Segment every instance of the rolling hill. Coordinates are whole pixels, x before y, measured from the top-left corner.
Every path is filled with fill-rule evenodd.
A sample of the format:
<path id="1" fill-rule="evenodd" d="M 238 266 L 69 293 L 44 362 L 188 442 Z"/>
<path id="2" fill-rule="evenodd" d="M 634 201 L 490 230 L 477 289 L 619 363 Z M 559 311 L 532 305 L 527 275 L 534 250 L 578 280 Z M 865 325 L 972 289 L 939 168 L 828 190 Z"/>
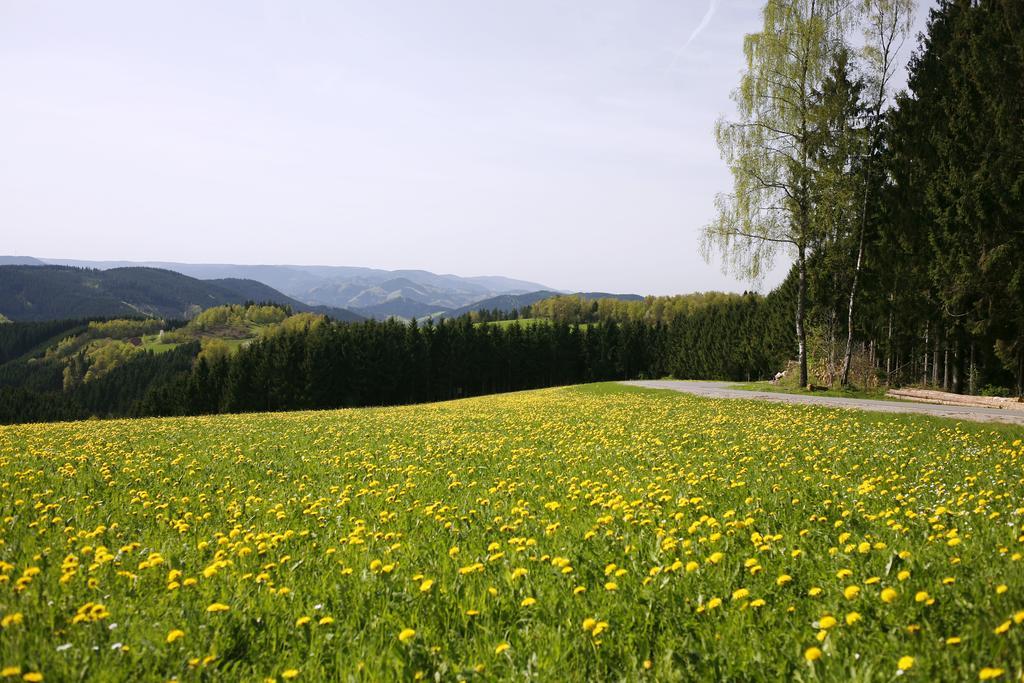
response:
<path id="1" fill-rule="evenodd" d="M 428 317 L 440 317 L 448 313 L 449 309 L 439 306 L 427 304 L 405 297 L 397 297 L 381 303 L 356 309 L 363 315 L 369 318 L 384 319 L 395 317 L 407 320 L 418 319 Z"/>
<path id="2" fill-rule="evenodd" d="M 187 318 L 202 310 L 213 306 L 250 301 L 270 302 L 290 306 L 295 310 L 323 313 L 339 320 L 360 320 L 361 316 L 345 309 L 313 306 L 291 298 L 259 282 L 243 279 L 201 280 L 168 270 L 145 267 L 118 268 L 101 270 L 61 266 L 17 265 L 0 265 L 0 314 L 14 321 L 34 321 L 92 317 L 143 316 L 170 318 Z"/>
<path id="3" fill-rule="evenodd" d="M 387 270 L 361 267 L 335 266 L 207 264 L 191 264 L 171 262 L 88 261 L 82 260 L 0 256 L 0 263 L 65 265 L 106 270 L 129 267 L 149 267 L 172 271 L 204 280 L 238 279 L 255 280 L 305 304 L 349 309 L 371 317 L 375 315 L 373 307 L 401 297 L 422 304 L 434 311 L 462 307 L 500 294 L 519 294 L 551 288 L 538 283 L 499 276 L 462 277 L 450 274 L 438 274 L 423 270 Z M 401 308 L 393 304 L 384 310 Z"/>

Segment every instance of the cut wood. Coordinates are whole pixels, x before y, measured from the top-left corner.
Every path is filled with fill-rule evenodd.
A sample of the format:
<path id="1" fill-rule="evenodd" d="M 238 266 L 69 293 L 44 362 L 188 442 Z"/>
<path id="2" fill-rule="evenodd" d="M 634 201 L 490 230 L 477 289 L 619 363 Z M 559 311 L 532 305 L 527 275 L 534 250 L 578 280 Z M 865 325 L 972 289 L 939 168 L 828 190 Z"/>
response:
<path id="1" fill-rule="evenodd" d="M 890 397 L 899 398 L 944 405 L 983 407 L 1024 411 L 1024 402 L 1019 398 L 990 397 L 963 395 L 933 390 L 917 389 L 891 389 L 885 394 Z"/>

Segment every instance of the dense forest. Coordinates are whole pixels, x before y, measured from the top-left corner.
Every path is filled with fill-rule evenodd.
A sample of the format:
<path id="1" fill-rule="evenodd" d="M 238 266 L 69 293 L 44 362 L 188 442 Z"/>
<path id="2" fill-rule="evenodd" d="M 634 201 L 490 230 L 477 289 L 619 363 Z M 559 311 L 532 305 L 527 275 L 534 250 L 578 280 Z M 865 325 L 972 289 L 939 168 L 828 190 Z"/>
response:
<path id="1" fill-rule="evenodd" d="M 735 93 L 736 115 L 722 120 L 716 131 L 721 152 L 733 175 L 733 192 L 717 197 L 718 217 L 706 227 L 704 246 L 709 259 L 719 257 L 728 270 L 756 279 L 779 252 L 793 258 L 796 281 L 793 315 L 800 382 L 853 383 L 855 365 L 878 369 L 882 382 L 936 385 L 956 392 L 1021 393 L 1024 386 L 1024 115 L 1024 4 L 1018 0 L 939 0 L 909 62 L 907 90 L 893 94 L 892 84 L 915 9 L 913 0 L 816 0 L 770 0 L 765 4 L 763 30 L 745 38 L 747 68 Z"/>
<path id="2" fill-rule="evenodd" d="M 792 354 L 788 321 L 792 287 L 783 287 L 769 295 L 734 295 L 666 321 L 611 318 L 591 325 L 554 321 L 530 325 L 476 324 L 469 316 L 428 324 L 370 321 L 349 323 L 301 313 L 282 320 L 260 307 L 249 307 L 268 320 L 281 320 L 274 329 L 227 353 L 224 340 L 187 336 L 186 331 L 222 327 L 236 311 L 231 307 L 211 310 L 177 331 L 162 335 L 164 340 L 185 342 L 162 354 L 137 350 L 103 373 L 89 374 L 94 356 L 81 350 L 61 364 L 46 361 L 55 353 L 40 349 L 35 339 L 17 331 L 27 324 L 0 325 L 0 346 L 21 357 L 0 366 L 0 423 L 123 416 L 167 415 L 404 404 L 600 380 L 671 376 L 690 378 L 759 379 L 771 376 Z M 57 348 L 82 346 L 83 342 L 62 341 Z M 67 382 L 69 372 L 83 381 Z"/>

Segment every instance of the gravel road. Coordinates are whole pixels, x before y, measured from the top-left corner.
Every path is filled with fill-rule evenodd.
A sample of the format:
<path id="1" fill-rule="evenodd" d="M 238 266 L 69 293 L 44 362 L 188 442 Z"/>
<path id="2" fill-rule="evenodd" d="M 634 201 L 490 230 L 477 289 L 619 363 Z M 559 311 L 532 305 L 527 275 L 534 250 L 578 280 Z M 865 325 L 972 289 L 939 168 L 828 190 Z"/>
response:
<path id="1" fill-rule="evenodd" d="M 795 404 L 807 404 L 878 412 L 901 413 L 915 413 L 953 419 L 986 422 L 999 422 L 1024 426 L 1024 411 L 1013 411 L 994 408 L 952 406 L 902 401 L 891 401 L 755 391 L 744 390 L 733 388 L 734 384 L 729 382 L 663 380 L 638 380 L 621 382 L 626 385 L 655 389 L 672 390 L 710 398 L 729 399 L 752 399 Z"/>

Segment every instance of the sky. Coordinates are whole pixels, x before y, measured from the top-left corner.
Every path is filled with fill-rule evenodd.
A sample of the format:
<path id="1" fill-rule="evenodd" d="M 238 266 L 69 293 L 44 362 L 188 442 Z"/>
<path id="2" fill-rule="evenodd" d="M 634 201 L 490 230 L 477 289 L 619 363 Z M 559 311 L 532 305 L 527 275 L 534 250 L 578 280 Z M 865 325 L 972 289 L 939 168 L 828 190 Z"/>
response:
<path id="1" fill-rule="evenodd" d="M 558 289 L 662 294 L 756 288 L 722 273 L 717 263 L 706 264 L 698 252 L 700 229 L 712 219 L 714 195 L 732 186 L 711 134 L 717 116 L 734 112 L 730 96 L 742 69 L 742 36 L 759 28 L 761 3 L 753 0 L 451 0 L 147 2 L 0 0 L 0 253 L 56 258 L 154 260 L 200 263 L 275 263 L 411 268 L 463 275 L 502 275 L 536 281 Z M 766 290 L 782 279 L 787 262 L 784 258 L 757 288 Z"/>

